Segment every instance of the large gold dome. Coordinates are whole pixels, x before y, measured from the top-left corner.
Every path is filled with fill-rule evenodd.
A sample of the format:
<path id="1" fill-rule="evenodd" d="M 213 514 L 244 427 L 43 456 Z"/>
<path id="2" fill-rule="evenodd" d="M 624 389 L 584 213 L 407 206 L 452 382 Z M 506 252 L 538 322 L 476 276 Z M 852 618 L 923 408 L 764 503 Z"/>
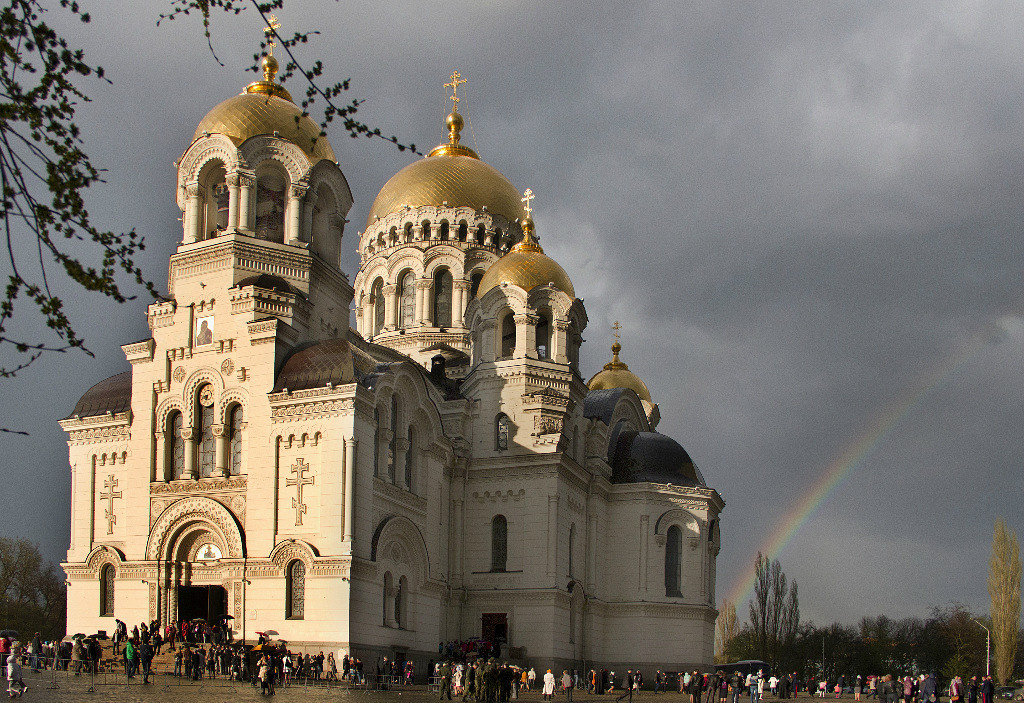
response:
<path id="1" fill-rule="evenodd" d="M 485 206 L 490 213 L 502 215 L 512 223 L 522 215 L 520 193 L 501 173 L 481 160 L 474 151 L 460 143 L 460 133 L 464 120 L 456 110 L 447 117 L 446 124 L 449 130 L 449 142 L 432 150 L 428 156 L 403 168 L 386 183 L 374 201 L 367 220 L 368 229 L 378 220 L 401 210 L 407 205 L 413 208 L 427 206 L 468 207 L 481 212 Z"/>
<path id="2" fill-rule="evenodd" d="M 532 237 L 533 222 L 528 218 L 523 221 L 524 238 L 507 253 L 489 267 L 482 278 L 478 288 L 477 297 L 482 297 L 491 289 L 505 283 L 514 284 L 527 291 L 541 285 L 551 284 L 571 297 L 575 297 L 573 286 L 567 274 L 559 264 L 545 254 L 541 248 Z"/>
<path id="3" fill-rule="evenodd" d="M 196 130 L 193 141 L 206 133 L 227 135 L 237 146 L 253 136 L 278 134 L 303 149 L 314 162 L 324 159 L 335 160 L 335 155 L 326 137 L 320 135 L 321 129 L 311 118 L 302 115 L 302 109 L 292 102 L 287 92 L 278 84 L 267 81 L 258 81 L 247 87 L 246 92 L 228 99 L 213 108 L 202 120 Z"/>
<path id="4" fill-rule="evenodd" d="M 588 382 L 589 390 L 597 390 L 617 388 L 626 388 L 632 390 L 643 400 L 652 402 L 651 396 L 645 383 L 629 369 L 625 363 L 619 360 L 618 354 L 621 350 L 621 345 L 617 341 L 612 346 L 613 356 L 612 361 L 605 365 L 603 370 L 594 375 Z"/>

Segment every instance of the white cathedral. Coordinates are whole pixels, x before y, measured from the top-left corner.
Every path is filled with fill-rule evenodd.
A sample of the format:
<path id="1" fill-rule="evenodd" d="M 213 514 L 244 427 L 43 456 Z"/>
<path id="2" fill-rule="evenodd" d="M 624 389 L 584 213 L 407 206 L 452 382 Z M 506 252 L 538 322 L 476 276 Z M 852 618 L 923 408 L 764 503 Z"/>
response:
<path id="1" fill-rule="evenodd" d="M 720 546 L 719 514 L 724 505 L 677 441 L 655 431 L 660 414 L 645 385 L 617 356 L 586 383 L 577 362 L 588 315 L 567 274 L 539 245 L 527 197 L 459 140 L 463 123 L 457 104 L 447 119 L 448 141 L 397 173 L 380 190 L 357 242 L 361 262 L 353 286 L 340 268 L 340 253 L 352 195 L 331 145 L 275 79 L 277 61 L 264 59 L 264 78 L 209 111 L 177 165 L 177 203 L 183 213 L 183 238 L 169 263 L 168 298 L 147 308 L 151 337 L 122 347 L 131 369 L 92 386 L 61 425 L 68 434 L 72 487 L 70 547 L 67 554 L 68 632 L 113 631 L 115 616 L 129 623 L 229 616 L 235 638 L 271 631 L 298 650 L 346 651 L 372 663 L 382 657 L 416 660 L 421 675 L 443 641 L 479 639 L 502 642 L 502 655 L 539 667 L 705 669 L 713 663 L 716 559 Z"/>

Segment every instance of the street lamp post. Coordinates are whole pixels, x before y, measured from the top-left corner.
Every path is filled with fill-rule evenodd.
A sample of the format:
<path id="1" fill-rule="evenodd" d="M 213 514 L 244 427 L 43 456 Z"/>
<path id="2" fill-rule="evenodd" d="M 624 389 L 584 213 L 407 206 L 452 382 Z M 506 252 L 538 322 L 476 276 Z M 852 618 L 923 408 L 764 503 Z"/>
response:
<path id="1" fill-rule="evenodd" d="M 991 634 L 989 629 L 975 618 L 974 621 L 975 622 L 986 631 L 986 677 L 990 676 L 990 654 L 991 650 L 990 646 Z"/>

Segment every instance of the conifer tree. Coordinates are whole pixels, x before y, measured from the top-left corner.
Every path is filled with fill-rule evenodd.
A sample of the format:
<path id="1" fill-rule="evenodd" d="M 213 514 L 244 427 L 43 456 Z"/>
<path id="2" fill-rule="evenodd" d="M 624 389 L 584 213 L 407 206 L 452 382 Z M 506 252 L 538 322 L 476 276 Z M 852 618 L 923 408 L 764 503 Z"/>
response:
<path id="1" fill-rule="evenodd" d="M 1011 679 L 1016 654 L 1021 606 L 1021 577 L 1022 569 L 1017 534 L 1009 528 L 1001 516 L 996 521 L 993 536 L 988 585 L 991 602 L 992 635 L 996 678 L 1001 683 L 1005 683 Z"/>

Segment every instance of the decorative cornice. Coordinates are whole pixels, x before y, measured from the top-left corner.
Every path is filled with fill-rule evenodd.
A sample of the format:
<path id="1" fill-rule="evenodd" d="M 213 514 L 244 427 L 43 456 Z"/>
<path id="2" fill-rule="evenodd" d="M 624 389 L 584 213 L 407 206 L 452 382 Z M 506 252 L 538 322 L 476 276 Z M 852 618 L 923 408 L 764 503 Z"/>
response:
<path id="1" fill-rule="evenodd" d="M 150 493 L 155 494 L 196 494 L 218 492 L 231 492 L 244 491 L 247 486 L 247 476 L 233 476 L 231 477 L 207 478 L 195 480 L 178 480 L 170 482 L 155 482 L 150 484 Z"/>

